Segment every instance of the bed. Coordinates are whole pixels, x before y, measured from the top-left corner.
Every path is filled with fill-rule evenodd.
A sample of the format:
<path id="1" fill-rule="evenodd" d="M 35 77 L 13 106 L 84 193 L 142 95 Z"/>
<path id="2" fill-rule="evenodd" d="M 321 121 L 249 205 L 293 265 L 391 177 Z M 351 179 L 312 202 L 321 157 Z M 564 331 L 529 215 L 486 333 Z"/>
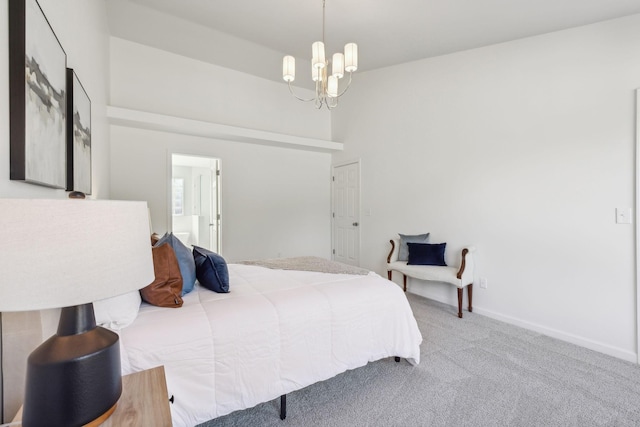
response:
<path id="1" fill-rule="evenodd" d="M 215 293 L 196 284 L 194 291 L 184 296 L 184 305 L 179 309 L 157 307 L 143 304 L 134 323 L 120 331 L 123 375 L 164 364 L 169 394 L 175 397 L 171 409 L 174 426 L 192 426 L 237 410 L 249 408 L 379 359 L 398 356 L 415 365 L 419 363 L 422 337 L 405 296 L 398 286 L 374 273 L 364 275 L 276 269 L 255 265 L 229 264 L 230 293 Z"/>

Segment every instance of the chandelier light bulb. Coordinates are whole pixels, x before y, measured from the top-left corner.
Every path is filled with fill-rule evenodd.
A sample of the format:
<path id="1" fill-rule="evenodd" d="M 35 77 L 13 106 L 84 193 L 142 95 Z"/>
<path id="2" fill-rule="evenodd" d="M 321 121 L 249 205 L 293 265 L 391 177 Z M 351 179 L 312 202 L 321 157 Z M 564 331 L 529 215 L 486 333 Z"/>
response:
<path id="1" fill-rule="evenodd" d="M 357 70 L 358 64 L 358 49 L 356 43 L 349 43 L 345 45 L 345 71 L 349 72 L 353 72 Z"/>
<path id="2" fill-rule="evenodd" d="M 322 70 L 313 66 L 312 67 L 312 80 L 315 82 L 319 81 L 321 78 L 321 74 Z"/>
<path id="3" fill-rule="evenodd" d="M 295 80 L 295 57 L 288 55 L 283 58 L 283 79 L 287 82 L 291 82 Z"/>
<path id="4" fill-rule="evenodd" d="M 336 53 L 333 55 L 332 66 L 332 75 L 338 78 L 339 79 L 343 77 L 344 75 L 344 55 L 341 53 Z"/>
<path id="5" fill-rule="evenodd" d="M 312 43 L 312 66 L 315 68 L 325 68 L 325 54 L 324 43 L 320 41 Z"/>

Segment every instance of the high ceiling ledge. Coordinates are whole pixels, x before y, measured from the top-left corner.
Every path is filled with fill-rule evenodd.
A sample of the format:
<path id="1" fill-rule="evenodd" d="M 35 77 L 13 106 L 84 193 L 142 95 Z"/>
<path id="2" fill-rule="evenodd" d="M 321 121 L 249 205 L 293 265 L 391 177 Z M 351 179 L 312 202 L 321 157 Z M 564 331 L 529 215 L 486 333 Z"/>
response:
<path id="1" fill-rule="evenodd" d="M 195 136 L 216 139 L 283 147 L 325 152 L 343 151 L 343 143 L 312 138 L 301 137 L 265 131 L 238 127 L 153 113 L 112 106 L 107 106 L 107 114 L 110 124 L 121 126 Z"/>

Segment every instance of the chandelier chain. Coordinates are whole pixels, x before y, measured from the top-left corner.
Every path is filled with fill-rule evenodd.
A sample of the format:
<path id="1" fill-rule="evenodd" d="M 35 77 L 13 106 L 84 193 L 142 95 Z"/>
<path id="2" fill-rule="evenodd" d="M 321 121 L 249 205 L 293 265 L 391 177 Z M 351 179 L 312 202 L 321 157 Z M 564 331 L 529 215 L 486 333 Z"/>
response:
<path id="1" fill-rule="evenodd" d="M 322 39 L 323 45 L 325 42 L 325 21 L 326 9 L 325 4 L 326 0 L 323 0 L 323 12 L 322 31 Z"/>

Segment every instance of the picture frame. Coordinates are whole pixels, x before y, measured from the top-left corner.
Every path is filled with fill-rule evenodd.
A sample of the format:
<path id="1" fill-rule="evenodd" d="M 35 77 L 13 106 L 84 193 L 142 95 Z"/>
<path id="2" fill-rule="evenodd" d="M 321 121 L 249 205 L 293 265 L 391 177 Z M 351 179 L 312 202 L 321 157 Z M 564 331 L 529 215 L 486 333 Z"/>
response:
<path id="1" fill-rule="evenodd" d="M 92 186 L 91 126 L 91 101 L 73 68 L 67 68 L 67 148 L 67 168 L 66 191 L 78 191 L 87 195 L 91 194 Z"/>
<path id="2" fill-rule="evenodd" d="M 13 0 L 8 2 L 9 22 L 10 148 L 10 179 L 61 189 L 66 188 L 66 89 L 66 54 L 37 0 Z"/>

